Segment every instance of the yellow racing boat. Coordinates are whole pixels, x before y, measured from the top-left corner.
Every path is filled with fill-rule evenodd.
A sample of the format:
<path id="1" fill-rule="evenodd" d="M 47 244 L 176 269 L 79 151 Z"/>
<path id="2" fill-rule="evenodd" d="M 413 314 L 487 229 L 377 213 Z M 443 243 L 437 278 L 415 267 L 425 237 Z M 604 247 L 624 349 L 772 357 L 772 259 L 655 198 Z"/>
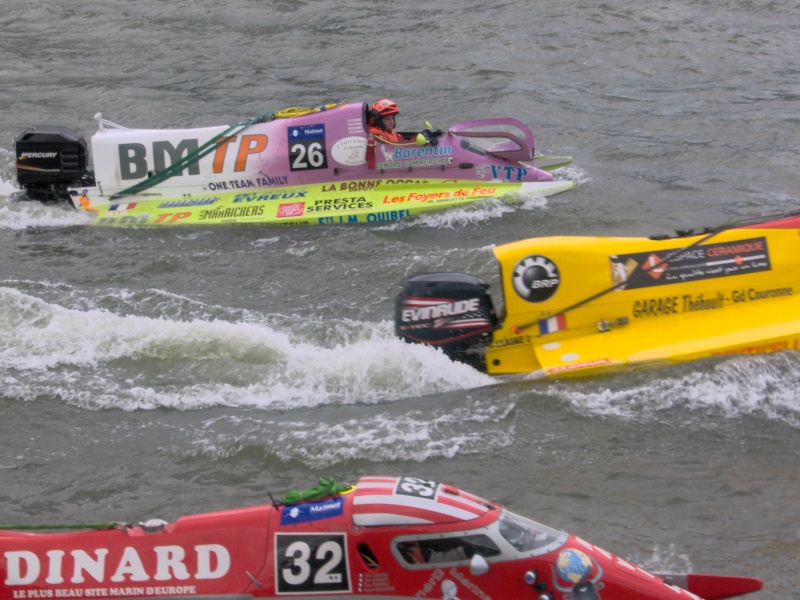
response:
<path id="1" fill-rule="evenodd" d="M 404 278 L 396 301 L 395 331 L 404 340 L 440 347 L 449 357 L 466 362 L 490 374 L 530 373 L 542 377 L 560 378 L 592 375 L 625 368 L 659 366 L 728 354 L 757 354 L 800 349 L 800 294 L 800 242 L 800 212 L 704 230 L 700 233 L 681 232 L 675 237 L 660 236 L 647 238 L 558 236 L 528 239 L 495 247 L 494 254 L 499 264 L 504 306 L 496 310 L 485 281 L 463 273 L 422 273 Z"/>

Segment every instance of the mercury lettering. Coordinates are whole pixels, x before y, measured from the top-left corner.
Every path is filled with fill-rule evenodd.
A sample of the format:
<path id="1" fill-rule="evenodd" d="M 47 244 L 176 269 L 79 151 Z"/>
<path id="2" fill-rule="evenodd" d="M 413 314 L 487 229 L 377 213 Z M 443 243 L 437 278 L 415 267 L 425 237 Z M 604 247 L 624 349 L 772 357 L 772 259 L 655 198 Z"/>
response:
<path id="1" fill-rule="evenodd" d="M 77 584 L 84 583 L 88 577 L 101 584 L 107 579 L 112 582 L 157 580 L 162 581 L 196 579 L 201 580 L 220 579 L 228 573 L 231 563 L 230 552 L 221 544 L 204 544 L 193 546 L 196 557 L 196 571 L 192 576 L 184 562 L 186 551 L 181 545 L 153 546 L 152 551 L 155 555 L 155 568 L 148 570 L 135 547 L 126 546 L 119 557 L 112 561 L 107 561 L 109 550 L 105 548 L 98 548 L 92 551 L 93 556 L 87 551 L 80 549 L 70 551 L 67 560 L 64 550 L 50 550 L 43 556 L 28 550 L 5 551 L 4 555 L 6 563 L 6 574 L 5 585 L 12 586 L 52 584 L 62 584 L 68 576 L 69 582 Z M 149 566 L 153 566 L 152 556 L 145 556 Z"/>

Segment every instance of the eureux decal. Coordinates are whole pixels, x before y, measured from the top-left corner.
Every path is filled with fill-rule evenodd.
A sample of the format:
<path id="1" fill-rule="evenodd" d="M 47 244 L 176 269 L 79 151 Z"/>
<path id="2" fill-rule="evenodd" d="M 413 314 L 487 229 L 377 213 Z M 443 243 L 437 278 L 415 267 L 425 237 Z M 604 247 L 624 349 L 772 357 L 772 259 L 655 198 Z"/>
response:
<path id="1" fill-rule="evenodd" d="M 301 171 L 321 169 L 327 168 L 328 164 L 324 124 L 311 125 L 291 127 L 287 130 L 290 168 L 291 171 Z"/>
<path id="2" fill-rule="evenodd" d="M 351 592 L 349 565 L 347 553 L 346 535 L 342 533 L 316 534 L 303 533 L 301 534 L 276 534 L 275 551 L 276 586 L 278 594 L 313 594 L 343 592 Z"/>
<path id="3" fill-rule="evenodd" d="M 515 290 L 521 298 L 529 302 L 537 303 L 545 301 L 552 297 L 557 290 L 560 283 L 560 276 L 557 266 L 548 258 L 541 255 L 531 255 L 519 261 L 512 272 L 512 281 Z"/>

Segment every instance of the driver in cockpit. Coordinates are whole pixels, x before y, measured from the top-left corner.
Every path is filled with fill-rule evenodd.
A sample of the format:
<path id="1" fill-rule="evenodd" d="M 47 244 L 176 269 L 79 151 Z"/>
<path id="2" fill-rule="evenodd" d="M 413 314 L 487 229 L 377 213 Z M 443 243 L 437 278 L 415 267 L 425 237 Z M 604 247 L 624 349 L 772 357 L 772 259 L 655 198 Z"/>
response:
<path id="1" fill-rule="evenodd" d="M 401 143 L 409 141 L 400 133 L 395 131 L 396 123 L 396 117 L 399 113 L 399 109 L 396 103 L 388 99 L 384 98 L 375 102 L 368 111 L 368 123 L 370 132 L 381 141 L 393 143 Z"/>

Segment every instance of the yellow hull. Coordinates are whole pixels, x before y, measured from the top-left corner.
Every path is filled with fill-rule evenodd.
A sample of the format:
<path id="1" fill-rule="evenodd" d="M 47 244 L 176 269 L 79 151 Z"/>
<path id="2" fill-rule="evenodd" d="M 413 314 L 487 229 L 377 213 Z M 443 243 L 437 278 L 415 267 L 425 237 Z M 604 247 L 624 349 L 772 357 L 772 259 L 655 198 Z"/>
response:
<path id="1" fill-rule="evenodd" d="M 526 373 L 558 378 L 589 375 L 624 368 L 663 365 L 727 354 L 754 354 L 800 349 L 800 217 L 792 217 L 755 226 L 728 229 L 693 237 L 664 239 L 593 237 L 558 237 L 531 239 L 500 246 L 493 250 L 501 266 L 505 313 L 502 324 L 494 332 L 486 356 L 486 371 L 493 374 Z"/>
<path id="2" fill-rule="evenodd" d="M 571 189 L 574 185 L 572 181 L 530 182 L 490 182 L 460 180 L 376 179 L 323 183 L 270 189 L 242 188 L 235 191 L 213 191 L 204 196 L 149 199 L 146 194 L 131 197 L 116 204 L 93 203 L 87 196 L 75 200 L 75 208 L 88 212 L 94 217 L 92 224 L 98 226 L 174 226 L 228 224 L 267 224 L 287 226 L 300 226 L 334 224 L 384 223 L 413 218 L 425 213 L 461 207 L 482 200 L 513 195 L 535 194 L 548 196 Z"/>

